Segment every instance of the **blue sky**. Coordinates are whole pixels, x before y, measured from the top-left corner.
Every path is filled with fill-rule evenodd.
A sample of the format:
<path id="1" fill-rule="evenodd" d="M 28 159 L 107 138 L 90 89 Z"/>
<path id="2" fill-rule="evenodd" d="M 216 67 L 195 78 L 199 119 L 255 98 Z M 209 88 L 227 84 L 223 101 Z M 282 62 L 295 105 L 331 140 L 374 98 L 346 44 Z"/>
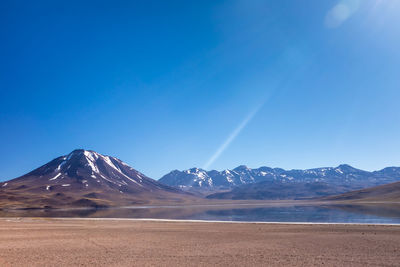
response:
<path id="1" fill-rule="evenodd" d="M 400 165 L 400 1 L 357 0 L 253 1 L 244 0 L 218 1 L 6 1 L 0 3 L 0 147 L 0 181 L 14 178 L 76 148 L 91 149 L 103 154 L 116 156 L 147 175 L 156 179 L 173 169 L 184 169 L 196 166 L 220 170 L 245 164 L 251 167 L 267 166 L 289 168 L 309 168 L 347 163 L 359 168 L 371 170 Z"/>

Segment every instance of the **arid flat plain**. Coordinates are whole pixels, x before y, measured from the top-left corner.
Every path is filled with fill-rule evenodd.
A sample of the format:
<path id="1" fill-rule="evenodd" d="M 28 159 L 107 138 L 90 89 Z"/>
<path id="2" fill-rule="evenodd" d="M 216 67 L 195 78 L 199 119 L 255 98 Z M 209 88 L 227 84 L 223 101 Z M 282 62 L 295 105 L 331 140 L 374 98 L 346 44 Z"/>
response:
<path id="1" fill-rule="evenodd" d="M 211 265 L 230 266 L 399 266 L 400 258 L 400 226 L 382 225 L 316 224 L 277 224 L 253 223 L 182 222 L 123 220 L 61 219 L 8 218 L 0 220 L 0 266 L 207 266 Z"/>

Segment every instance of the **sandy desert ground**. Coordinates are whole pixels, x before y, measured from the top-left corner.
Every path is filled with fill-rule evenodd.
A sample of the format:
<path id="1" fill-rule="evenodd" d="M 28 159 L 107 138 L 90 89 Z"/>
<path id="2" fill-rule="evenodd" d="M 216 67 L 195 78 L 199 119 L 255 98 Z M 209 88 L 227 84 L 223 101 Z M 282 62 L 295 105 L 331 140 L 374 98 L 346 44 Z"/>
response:
<path id="1" fill-rule="evenodd" d="M 175 222 L 120 220 L 40 219 L 22 218 L 18 219 L 0 219 L 0 266 L 178 266 L 207 266 L 211 265 L 230 266 L 400 266 L 400 226 L 354 225 L 320 225 L 244 223 Z"/>

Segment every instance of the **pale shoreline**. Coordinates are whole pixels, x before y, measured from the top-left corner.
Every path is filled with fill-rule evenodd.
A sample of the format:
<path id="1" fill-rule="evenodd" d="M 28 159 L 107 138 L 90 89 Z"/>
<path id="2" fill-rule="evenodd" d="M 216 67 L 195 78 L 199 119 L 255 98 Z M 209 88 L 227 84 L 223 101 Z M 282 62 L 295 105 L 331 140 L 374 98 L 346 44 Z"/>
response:
<path id="1" fill-rule="evenodd" d="M 140 218 L 88 218 L 66 217 L 0 217 L 0 220 L 11 221 L 30 220 L 61 221 L 80 221 L 78 220 L 87 221 L 118 221 L 147 222 L 166 222 L 189 223 L 217 223 L 240 224 L 260 224 L 283 225 L 338 225 L 371 226 L 396 226 L 400 227 L 400 223 L 398 224 L 382 223 L 361 223 L 321 222 L 287 222 L 269 221 L 271 222 L 263 221 L 231 221 L 215 220 L 211 220 L 171 219 Z"/>

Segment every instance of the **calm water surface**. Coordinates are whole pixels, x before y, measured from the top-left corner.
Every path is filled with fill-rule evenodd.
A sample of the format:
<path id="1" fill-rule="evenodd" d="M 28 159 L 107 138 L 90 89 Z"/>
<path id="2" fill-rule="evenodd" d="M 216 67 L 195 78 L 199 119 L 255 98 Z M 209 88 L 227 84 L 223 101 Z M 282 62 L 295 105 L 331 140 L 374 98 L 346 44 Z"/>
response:
<path id="1" fill-rule="evenodd" d="M 209 206 L 196 206 L 149 206 L 125 208 L 95 209 L 65 210 L 36 210 L 5 212 L 0 212 L 0 216 L 5 217 L 72 217 L 95 218 L 141 218 L 164 219 L 201 220 L 220 221 L 283 222 L 347 223 L 400 224 L 400 205 L 387 205 L 383 206 L 373 205 L 345 205 L 323 206 L 299 206 L 295 205 L 289 206 L 237 206 L 231 205 Z"/>

